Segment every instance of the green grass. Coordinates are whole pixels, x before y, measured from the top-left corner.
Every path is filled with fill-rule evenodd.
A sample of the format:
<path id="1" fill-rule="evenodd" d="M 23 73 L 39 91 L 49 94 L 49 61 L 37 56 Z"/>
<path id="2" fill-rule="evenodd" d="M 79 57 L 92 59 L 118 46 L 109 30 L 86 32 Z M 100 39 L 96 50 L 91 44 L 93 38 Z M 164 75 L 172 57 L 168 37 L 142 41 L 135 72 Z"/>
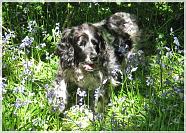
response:
<path id="1" fill-rule="evenodd" d="M 171 25 L 168 25 L 170 20 L 165 21 L 166 27 L 161 26 L 156 24 L 155 34 L 153 42 L 154 49 L 153 54 L 149 55 L 145 53 L 133 58 L 127 67 L 134 68 L 133 72 L 125 73 L 123 76 L 123 82 L 121 88 L 115 88 L 111 86 L 109 89 L 112 90 L 112 95 L 109 104 L 105 108 L 105 112 L 101 115 L 93 119 L 93 113 L 88 107 L 88 105 L 78 106 L 73 106 L 62 114 L 51 106 L 47 98 L 46 91 L 55 78 L 58 67 L 59 60 L 57 56 L 52 54 L 56 47 L 59 38 L 55 30 L 56 25 L 53 22 L 52 28 L 45 29 L 48 24 L 44 21 L 40 21 L 40 15 L 44 17 L 49 17 L 51 22 L 50 15 L 42 14 L 44 9 L 39 9 L 44 7 L 39 4 L 33 4 L 34 10 L 28 5 L 30 15 L 22 13 L 25 20 L 25 25 L 31 20 L 36 20 L 37 24 L 32 27 L 36 32 L 33 31 L 29 32 L 26 26 L 21 27 L 17 20 L 11 19 L 10 10 L 17 12 L 26 7 L 25 5 L 20 3 L 14 8 L 15 5 L 10 6 L 6 3 L 3 3 L 3 27 L 3 40 L 7 39 L 3 44 L 3 77 L 2 82 L 3 94 L 2 125 L 3 131 L 56 131 L 68 130 L 97 131 L 101 130 L 116 131 L 147 131 L 184 131 L 184 103 L 183 99 L 184 71 L 183 41 L 182 40 L 183 37 L 182 30 L 174 31 L 170 31 Z M 24 48 L 19 48 L 22 41 L 26 36 L 34 38 L 33 42 L 28 46 Z M 9 37 L 12 25 L 18 28 L 14 31 L 15 36 Z M 35 9 L 41 11 L 34 16 Z M 52 12 L 49 12 L 53 15 L 59 15 Z M 73 6 L 70 8 L 68 4 L 68 9 L 72 10 Z M 170 27 L 167 34 L 167 27 Z M 46 30 L 46 34 L 41 33 Z M 176 36 L 179 42 L 176 42 Z M 46 43 L 45 47 L 42 43 Z M 89 7 L 86 7 L 88 12 Z M 58 9 L 56 4 L 56 10 Z"/>

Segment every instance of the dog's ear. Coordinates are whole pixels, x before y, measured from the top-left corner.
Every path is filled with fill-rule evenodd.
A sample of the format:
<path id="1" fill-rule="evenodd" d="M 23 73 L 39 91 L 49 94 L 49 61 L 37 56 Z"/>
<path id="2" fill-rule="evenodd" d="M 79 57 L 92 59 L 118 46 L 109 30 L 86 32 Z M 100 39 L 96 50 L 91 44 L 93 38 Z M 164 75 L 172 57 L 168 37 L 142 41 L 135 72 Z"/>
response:
<path id="1" fill-rule="evenodd" d="M 106 46 L 106 42 L 102 35 L 100 33 L 99 35 L 99 41 L 100 39 L 99 43 L 100 41 L 99 46 L 101 51 L 105 50 Z"/>
<path id="2" fill-rule="evenodd" d="M 60 61 L 61 67 L 65 68 L 63 67 L 66 67 L 73 66 L 74 64 L 74 49 L 72 43 L 73 43 L 72 36 L 72 31 L 73 33 L 72 29 L 65 29 L 62 34 L 62 37 L 57 47 L 57 53 L 60 58 Z"/>

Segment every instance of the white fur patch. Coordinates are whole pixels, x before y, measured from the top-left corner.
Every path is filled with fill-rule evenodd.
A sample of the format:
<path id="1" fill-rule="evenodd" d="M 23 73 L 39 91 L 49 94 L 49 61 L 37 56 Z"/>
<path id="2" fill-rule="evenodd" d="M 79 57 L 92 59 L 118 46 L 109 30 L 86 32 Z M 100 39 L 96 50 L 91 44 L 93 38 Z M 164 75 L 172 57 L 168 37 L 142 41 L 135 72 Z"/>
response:
<path id="1" fill-rule="evenodd" d="M 56 95 L 55 93 L 56 97 L 61 98 L 62 98 L 65 104 L 67 103 L 67 97 L 68 93 L 67 90 L 67 86 L 64 80 L 62 80 L 59 84 L 59 86 L 56 86 L 55 90 L 57 91 L 55 91 Z"/>

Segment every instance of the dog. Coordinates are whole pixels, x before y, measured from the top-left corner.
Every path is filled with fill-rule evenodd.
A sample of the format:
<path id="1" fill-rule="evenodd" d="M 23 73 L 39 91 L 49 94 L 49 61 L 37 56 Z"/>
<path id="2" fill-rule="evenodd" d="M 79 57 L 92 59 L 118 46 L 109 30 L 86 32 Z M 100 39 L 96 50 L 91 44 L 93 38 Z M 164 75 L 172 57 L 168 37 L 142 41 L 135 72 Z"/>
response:
<path id="1" fill-rule="evenodd" d="M 109 88 L 110 85 L 117 86 L 121 85 L 123 72 L 127 57 L 128 57 L 140 38 L 140 31 L 134 16 L 128 13 L 123 12 L 119 12 L 112 15 L 106 19 L 94 24 L 87 23 L 77 26 L 65 29 L 62 33 L 61 37 L 62 36 L 57 48 L 57 53 L 60 59 L 59 66 L 56 79 L 54 82 L 52 87 L 48 90 L 47 96 L 54 107 L 59 109 L 62 112 L 67 109 L 74 103 L 77 96 L 76 90 L 79 89 L 89 92 L 90 100 L 89 104 L 90 104 L 92 109 L 97 112 L 104 112 L 104 106 L 109 102 L 110 92 Z"/>

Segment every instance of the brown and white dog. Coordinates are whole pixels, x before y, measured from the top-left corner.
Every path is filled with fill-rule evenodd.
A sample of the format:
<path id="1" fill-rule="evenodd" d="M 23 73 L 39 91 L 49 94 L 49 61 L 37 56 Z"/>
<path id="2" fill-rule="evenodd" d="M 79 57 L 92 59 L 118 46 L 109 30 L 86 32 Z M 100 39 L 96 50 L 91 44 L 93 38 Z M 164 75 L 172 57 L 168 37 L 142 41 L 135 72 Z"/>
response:
<path id="1" fill-rule="evenodd" d="M 137 44 L 140 37 L 140 34 L 138 26 L 134 17 L 128 13 L 120 12 L 114 14 L 106 19 L 100 22 L 93 24 L 83 24 L 79 26 L 68 28 L 63 31 L 61 40 L 58 46 L 57 52 L 60 58 L 60 62 L 56 80 L 51 88 L 48 92 L 48 97 L 52 103 L 54 107 L 58 108 L 63 112 L 67 107 L 72 106 L 68 103 L 75 103 L 76 93 L 78 87 L 90 93 L 91 101 L 89 102 L 94 110 L 99 112 L 103 112 L 103 106 L 108 102 L 110 94 L 109 85 L 111 84 L 115 86 L 119 85 L 122 80 L 123 68 L 123 64 L 126 64 L 126 59 L 129 55 L 133 47 L 133 46 Z"/>

